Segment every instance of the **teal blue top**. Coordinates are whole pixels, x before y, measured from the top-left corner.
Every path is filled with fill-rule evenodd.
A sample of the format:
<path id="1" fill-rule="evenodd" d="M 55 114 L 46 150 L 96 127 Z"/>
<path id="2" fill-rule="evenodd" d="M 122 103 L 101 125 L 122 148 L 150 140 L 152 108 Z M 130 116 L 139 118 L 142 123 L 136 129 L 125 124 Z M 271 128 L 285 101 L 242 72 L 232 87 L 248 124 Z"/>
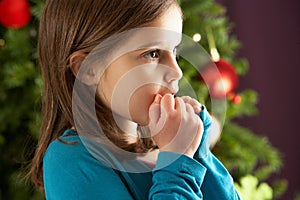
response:
<path id="1" fill-rule="evenodd" d="M 193 159 L 184 155 L 170 152 L 159 152 L 158 159 L 155 168 L 151 169 L 141 161 L 137 161 L 142 168 L 149 168 L 149 172 L 137 173 L 116 170 L 100 160 L 95 158 L 86 148 L 81 139 L 75 131 L 67 130 L 59 139 L 68 142 L 76 142 L 76 144 L 66 144 L 60 141 L 56 140 L 50 144 L 44 157 L 44 183 L 46 199 L 53 200 L 81 200 L 85 199 L 90 200 L 113 200 L 118 199 L 123 200 L 142 199 L 140 200 L 155 199 L 185 199 L 227 200 L 240 199 L 234 187 L 232 178 L 225 168 L 209 150 L 209 143 L 207 135 L 211 124 L 211 119 L 205 108 L 200 114 L 205 129 L 201 143 Z M 106 149 L 103 154 L 103 158 L 112 157 Z M 120 166 L 125 165 L 122 161 L 114 160 Z M 107 159 L 108 162 L 113 159 Z"/>

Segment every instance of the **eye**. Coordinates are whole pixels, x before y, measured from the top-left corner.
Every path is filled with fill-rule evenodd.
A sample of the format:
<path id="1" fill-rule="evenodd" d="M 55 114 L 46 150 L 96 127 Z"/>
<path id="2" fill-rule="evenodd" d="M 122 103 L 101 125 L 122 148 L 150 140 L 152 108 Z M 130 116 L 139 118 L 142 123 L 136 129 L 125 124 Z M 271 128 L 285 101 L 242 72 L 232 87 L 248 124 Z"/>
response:
<path id="1" fill-rule="evenodd" d="M 174 57 L 175 55 L 177 58 L 177 48 L 176 46 L 173 50 Z"/>
<path id="2" fill-rule="evenodd" d="M 173 50 L 173 54 L 177 61 L 178 61 L 179 57 L 179 55 L 177 53 L 177 48 L 176 46 Z"/>
<path id="3" fill-rule="evenodd" d="M 149 52 L 144 55 L 145 58 L 150 60 L 153 61 L 154 61 L 160 58 L 161 51 L 158 49 L 154 49 L 156 50 L 153 50 Z"/>

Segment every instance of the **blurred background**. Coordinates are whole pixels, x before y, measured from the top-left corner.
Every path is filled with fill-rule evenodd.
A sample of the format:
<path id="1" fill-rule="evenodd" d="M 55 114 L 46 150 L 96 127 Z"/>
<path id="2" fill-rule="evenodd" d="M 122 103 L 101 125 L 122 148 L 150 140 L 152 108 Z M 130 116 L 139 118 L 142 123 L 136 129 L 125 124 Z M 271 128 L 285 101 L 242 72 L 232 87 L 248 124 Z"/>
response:
<path id="1" fill-rule="evenodd" d="M 200 43 L 211 56 L 216 66 L 220 71 L 222 83 L 228 86 L 225 91 L 227 108 L 226 119 L 222 133 L 212 150 L 215 154 L 225 165 L 233 177 L 238 190 L 245 200 L 265 200 L 269 199 L 292 200 L 300 200 L 300 152 L 298 145 L 300 138 L 298 131 L 298 105 L 299 101 L 298 86 L 300 47 L 300 5 L 299 0 L 255 0 L 243 1 L 221 0 L 179 0 L 185 16 L 184 25 L 184 33 Z M 43 195 L 25 178 L 27 169 L 34 152 L 34 147 L 38 139 L 41 120 L 41 93 L 43 84 L 37 60 L 38 56 L 36 47 L 37 41 L 39 18 L 44 6 L 45 0 L 0 0 L 0 172 L 1 176 L 0 189 L 0 199 L 24 200 L 29 199 L 43 199 Z M 211 79 L 214 75 L 204 70 L 201 78 L 198 72 L 183 59 L 179 59 L 179 63 L 183 70 L 186 78 L 198 95 L 198 100 L 206 104 L 209 110 L 211 97 L 218 99 L 221 91 L 215 91 L 209 94 L 207 88 L 213 88 L 220 80 Z M 203 83 L 203 76 L 211 80 L 211 83 Z M 218 124 L 217 114 L 215 118 Z"/>
<path id="2" fill-rule="evenodd" d="M 300 56 L 300 1 L 296 0 L 288 0 L 284 1 L 276 0 L 260 0 L 242 1 L 218 0 L 218 2 L 225 6 L 229 17 L 235 24 L 233 32 L 238 38 L 242 44 L 239 54 L 247 58 L 251 66 L 248 73 L 240 79 L 240 89 L 252 88 L 258 92 L 259 96 L 258 106 L 259 114 L 251 117 L 244 117 L 238 120 L 239 123 L 249 128 L 258 134 L 266 135 L 274 146 L 278 148 L 283 154 L 284 162 L 284 166 L 279 174 L 273 175 L 287 178 L 289 185 L 287 192 L 281 199 L 286 200 L 293 199 L 295 193 L 300 191 L 300 156 L 299 143 L 300 139 L 299 128 L 300 95 L 299 84 L 300 65 L 298 60 Z"/>

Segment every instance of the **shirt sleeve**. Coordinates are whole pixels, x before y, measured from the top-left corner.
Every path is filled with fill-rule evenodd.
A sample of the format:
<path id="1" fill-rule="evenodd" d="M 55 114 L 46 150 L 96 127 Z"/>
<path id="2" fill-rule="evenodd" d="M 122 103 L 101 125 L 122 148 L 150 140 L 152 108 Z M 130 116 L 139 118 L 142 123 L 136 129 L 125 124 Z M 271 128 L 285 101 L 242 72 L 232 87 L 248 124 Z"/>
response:
<path id="1" fill-rule="evenodd" d="M 202 119 L 204 127 L 204 131 L 201 143 L 196 153 L 195 154 L 194 159 L 203 165 L 206 169 L 206 174 L 203 181 L 201 188 L 202 193 L 205 199 L 231 200 L 239 200 L 240 198 L 235 188 L 234 189 L 234 184 L 233 180 L 231 176 L 227 170 L 223 165 L 211 152 L 209 148 L 209 138 L 208 136 L 211 125 L 211 118 L 205 107 L 203 105 L 203 110 L 200 114 L 200 118 Z"/>
<path id="2" fill-rule="evenodd" d="M 149 193 L 149 200 L 174 199 L 191 199 L 195 200 L 204 199 L 200 189 L 205 175 L 206 169 L 200 163 L 193 159 L 186 156 L 175 153 L 169 152 L 160 152 L 158 158 L 156 166 L 153 171 L 153 175 L 152 179 L 153 183 L 152 187 Z"/>
<path id="3" fill-rule="evenodd" d="M 196 199 L 225 200 L 239 200 L 240 198 L 234 187 L 233 179 L 227 170 L 222 164 L 209 150 L 209 138 L 208 136 L 211 125 L 211 118 L 205 107 L 203 105 L 203 110 L 200 114 L 200 118 L 202 119 L 204 126 L 204 131 L 200 145 L 195 154 L 194 159 L 192 159 L 184 155 L 168 152 L 161 152 L 159 155 L 156 167 L 153 172 L 153 185 L 151 189 L 149 199 Z"/>

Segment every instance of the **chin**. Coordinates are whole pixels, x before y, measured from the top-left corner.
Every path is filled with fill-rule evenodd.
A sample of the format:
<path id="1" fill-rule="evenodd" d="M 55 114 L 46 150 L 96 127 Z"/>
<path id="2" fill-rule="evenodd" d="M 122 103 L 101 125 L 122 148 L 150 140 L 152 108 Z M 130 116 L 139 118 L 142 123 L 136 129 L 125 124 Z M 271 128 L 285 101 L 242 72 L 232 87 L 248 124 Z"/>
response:
<path id="1" fill-rule="evenodd" d="M 150 118 L 146 117 L 142 116 L 144 117 L 140 117 L 137 119 L 132 120 L 140 126 L 147 126 L 149 123 L 149 119 Z"/>
<path id="2" fill-rule="evenodd" d="M 136 103 L 135 101 L 131 106 L 130 113 L 132 121 L 136 123 L 141 126 L 145 126 L 149 124 L 149 109 L 152 102 L 153 101 L 145 102 L 147 101 L 143 99 L 143 104 L 141 101 Z M 152 98 L 147 98 L 150 99 Z"/>
<path id="3" fill-rule="evenodd" d="M 149 124 L 149 119 L 148 114 L 149 116 L 148 109 L 147 112 L 144 112 L 140 113 L 139 111 L 139 113 L 135 115 L 133 114 L 131 118 L 133 122 L 134 122 L 141 126 L 145 126 Z"/>
<path id="4" fill-rule="evenodd" d="M 146 122 L 141 122 L 137 124 L 140 126 L 147 126 L 149 124 L 148 121 Z"/>

